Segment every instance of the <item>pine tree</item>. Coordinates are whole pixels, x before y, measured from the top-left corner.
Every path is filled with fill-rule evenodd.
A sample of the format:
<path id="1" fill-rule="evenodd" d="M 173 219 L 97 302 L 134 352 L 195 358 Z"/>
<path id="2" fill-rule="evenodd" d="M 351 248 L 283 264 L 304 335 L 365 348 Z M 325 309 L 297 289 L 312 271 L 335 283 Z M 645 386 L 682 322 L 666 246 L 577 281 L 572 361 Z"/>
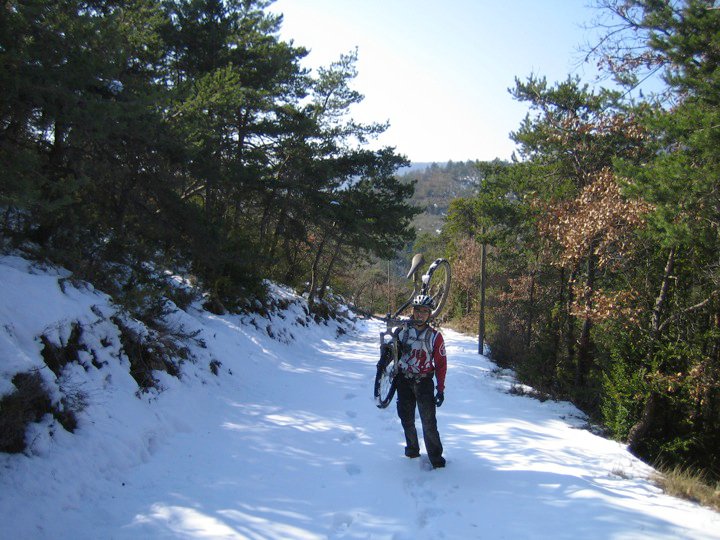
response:
<path id="1" fill-rule="evenodd" d="M 644 375 L 642 399 L 627 434 L 631 449 L 650 458 L 664 453 L 695 462 L 712 471 L 720 458 L 711 448 L 718 448 L 716 408 L 719 402 L 720 362 L 718 357 L 719 281 L 716 256 L 720 245 L 716 227 L 720 220 L 720 201 L 717 181 L 720 163 L 718 152 L 720 111 L 718 36 L 720 13 L 712 1 L 690 0 L 673 4 L 644 1 L 627 2 L 622 7 L 611 1 L 603 4 L 615 14 L 622 8 L 624 29 L 645 38 L 644 47 L 626 52 L 625 61 L 613 63 L 617 72 L 630 81 L 637 80 L 638 58 L 650 59 L 667 84 L 670 102 L 651 110 L 646 117 L 646 127 L 654 136 L 653 155 L 640 167 L 623 162 L 621 170 L 629 179 L 627 190 L 640 196 L 653 206 L 648 221 L 648 242 L 656 248 L 656 255 L 651 258 L 652 286 L 647 295 L 652 299 L 645 324 L 647 344 L 637 366 Z"/>

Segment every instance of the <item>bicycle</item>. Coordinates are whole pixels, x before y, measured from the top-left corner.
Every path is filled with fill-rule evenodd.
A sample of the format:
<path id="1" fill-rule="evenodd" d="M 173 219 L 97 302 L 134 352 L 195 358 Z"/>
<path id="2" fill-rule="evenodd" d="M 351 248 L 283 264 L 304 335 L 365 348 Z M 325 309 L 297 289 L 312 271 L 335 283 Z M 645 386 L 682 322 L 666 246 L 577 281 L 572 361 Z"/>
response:
<path id="1" fill-rule="evenodd" d="M 399 371 L 400 347 L 397 328 L 403 326 L 413 325 L 415 321 L 411 318 L 400 318 L 401 313 L 411 304 L 415 296 L 422 294 L 430 296 L 435 306 L 431 314 L 431 319 L 437 317 L 444 307 L 449 295 L 451 279 L 451 271 L 449 262 L 445 259 L 435 259 L 418 281 L 418 273 L 420 266 L 425 263 L 422 254 L 416 254 L 413 258 L 407 278 L 413 280 L 413 292 L 405 303 L 392 315 L 388 314 L 382 319 L 386 324 L 386 330 L 380 333 L 380 340 L 381 354 L 377 366 L 374 387 L 374 397 L 378 408 L 386 408 L 390 403 L 396 391 L 395 379 Z"/>

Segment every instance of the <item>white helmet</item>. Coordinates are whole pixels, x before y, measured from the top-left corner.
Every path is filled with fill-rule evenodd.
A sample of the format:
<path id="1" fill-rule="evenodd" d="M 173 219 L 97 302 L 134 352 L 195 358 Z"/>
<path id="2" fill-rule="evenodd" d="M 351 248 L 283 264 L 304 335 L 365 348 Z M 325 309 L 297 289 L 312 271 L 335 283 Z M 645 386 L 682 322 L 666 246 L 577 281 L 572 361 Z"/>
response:
<path id="1" fill-rule="evenodd" d="M 434 309 L 434 304 L 433 300 L 430 296 L 423 294 L 419 294 L 413 299 L 412 306 L 415 307 L 426 307 L 430 309 Z"/>

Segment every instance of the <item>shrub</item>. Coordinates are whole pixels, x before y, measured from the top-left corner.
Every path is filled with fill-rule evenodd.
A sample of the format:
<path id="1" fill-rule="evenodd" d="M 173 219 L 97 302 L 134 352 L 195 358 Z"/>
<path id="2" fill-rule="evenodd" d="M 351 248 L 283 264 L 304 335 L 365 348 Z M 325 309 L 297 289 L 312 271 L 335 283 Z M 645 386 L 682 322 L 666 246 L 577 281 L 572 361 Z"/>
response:
<path id="1" fill-rule="evenodd" d="M 43 347 L 41 354 L 46 364 L 57 377 L 59 377 L 65 365 L 79 360 L 78 351 L 82 350 L 87 351 L 86 345 L 81 344 L 82 328 L 79 323 L 75 322 L 72 325 L 70 335 L 67 341 L 64 345 L 57 345 L 51 342 L 47 336 L 41 335 L 40 337 Z"/>
<path id="2" fill-rule="evenodd" d="M 130 373 L 137 383 L 141 390 L 147 390 L 157 386 L 157 381 L 152 374 L 154 370 L 164 371 L 175 377 L 180 377 L 180 370 L 174 358 L 188 358 L 188 349 L 178 344 L 175 338 L 169 333 L 162 335 L 155 331 L 151 332 L 146 336 L 128 326 L 118 317 L 111 317 L 112 321 L 118 328 L 120 332 L 120 340 L 124 351 L 130 362 Z"/>
<path id="3" fill-rule="evenodd" d="M 58 404 L 53 404 L 48 392 L 38 371 L 16 373 L 12 380 L 16 390 L 0 399 L 0 451 L 8 453 L 19 453 L 24 452 L 26 448 L 25 435 L 27 426 L 31 423 L 40 421 L 46 414 L 51 414 L 68 432 L 74 432 L 77 426 L 76 411 L 85 407 L 85 396 L 79 391 L 64 399 Z"/>
<path id="4" fill-rule="evenodd" d="M 16 389 L 13 393 L 4 396 L 0 402 L 0 447 L 0 451 L 10 453 L 19 453 L 25 451 L 25 432 L 28 424 L 39 421 L 44 415 L 51 412 L 51 401 L 43 384 L 41 376 L 38 372 L 17 373 L 13 378 L 12 382 Z"/>

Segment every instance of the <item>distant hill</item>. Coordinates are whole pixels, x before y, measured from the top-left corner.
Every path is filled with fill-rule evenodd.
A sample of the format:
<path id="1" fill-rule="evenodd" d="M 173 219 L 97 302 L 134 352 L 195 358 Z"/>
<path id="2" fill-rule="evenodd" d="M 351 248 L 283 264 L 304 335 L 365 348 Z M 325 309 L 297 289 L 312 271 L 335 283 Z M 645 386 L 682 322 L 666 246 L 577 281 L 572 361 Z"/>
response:
<path id="1" fill-rule="evenodd" d="M 421 171 L 433 165 L 433 162 L 412 162 L 409 166 L 398 169 L 398 175 L 404 175 L 409 173 Z"/>
<path id="2" fill-rule="evenodd" d="M 426 208 L 424 212 L 416 217 L 414 223 L 419 232 L 435 232 L 441 229 L 450 201 L 456 198 L 471 196 L 478 188 L 482 179 L 481 173 L 477 167 L 478 161 L 456 162 L 449 161 L 445 164 L 429 163 L 414 163 L 410 166 L 400 170 L 397 175 L 401 180 L 417 180 L 415 194 L 411 201 L 413 204 Z"/>

